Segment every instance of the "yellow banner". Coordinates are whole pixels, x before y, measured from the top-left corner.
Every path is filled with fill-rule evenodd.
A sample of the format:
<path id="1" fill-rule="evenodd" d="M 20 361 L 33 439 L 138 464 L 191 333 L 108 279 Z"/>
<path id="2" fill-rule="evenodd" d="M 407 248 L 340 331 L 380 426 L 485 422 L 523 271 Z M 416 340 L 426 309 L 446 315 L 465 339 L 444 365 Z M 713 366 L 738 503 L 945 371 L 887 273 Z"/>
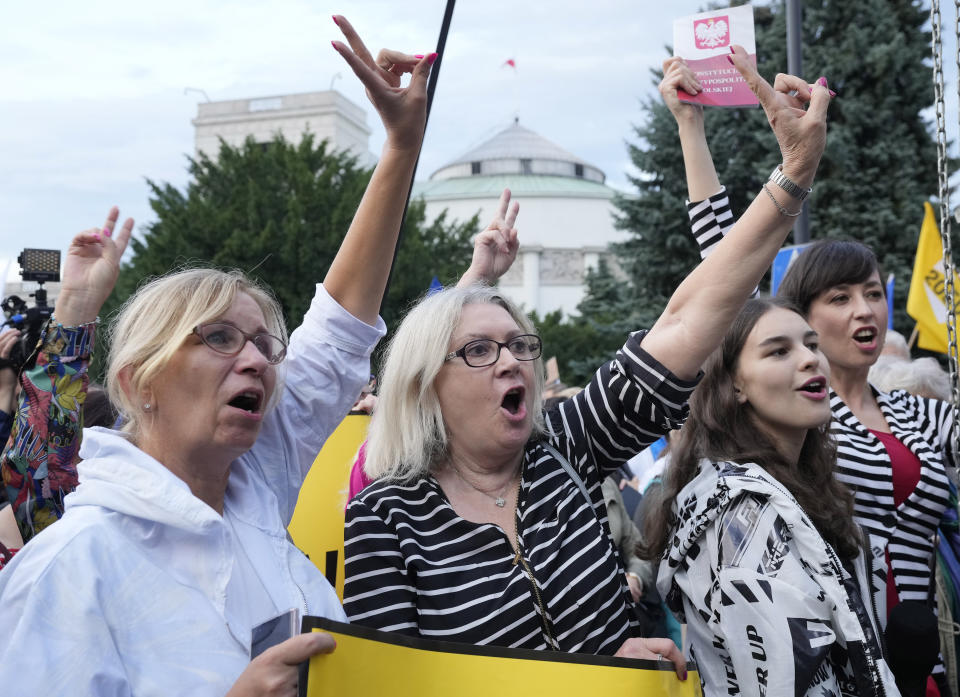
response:
<path id="1" fill-rule="evenodd" d="M 348 415 L 330 437 L 317 457 L 304 483 L 288 530 L 295 545 L 302 550 L 330 581 L 342 603 L 344 571 L 344 541 L 343 537 L 350 470 L 360 445 L 366 437 L 370 417 L 366 415 Z"/>
<path id="2" fill-rule="evenodd" d="M 918 347 L 943 353 L 948 352 L 947 331 L 946 279 L 941 239 L 933 208 L 929 202 L 924 202 L 925 213 L 918 243 L 907 303 L 907 312 L 918 323 Z M 954 285 L 960 292 L 960 278 L 954 272 Z"/>
<path id="3" fill-rule="evenodd" d="M 300 685 L 300 697 L 372 697 L 382 695 L 393 697 L 518 697 L 585 695 L 664 697 L 703 697 L 694 664 L 688 664 L 688 679 L 681 683 L 668 662 L 472 645 L 413 638 L 315 617 L 305 617 L 303 631 L 327 631 L 336 639 L 337 647 L 333 653 L 313 657 L 309 663 L 309 672 Z"/>

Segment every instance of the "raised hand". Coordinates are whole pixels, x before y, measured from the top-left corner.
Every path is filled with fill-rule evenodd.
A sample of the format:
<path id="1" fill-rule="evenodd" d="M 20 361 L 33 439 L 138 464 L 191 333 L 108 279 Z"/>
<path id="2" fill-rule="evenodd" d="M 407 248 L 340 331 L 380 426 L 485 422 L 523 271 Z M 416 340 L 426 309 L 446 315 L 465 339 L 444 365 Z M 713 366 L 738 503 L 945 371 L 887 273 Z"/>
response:
<path id="1" fill-rule="evenodd" d="M 703 119 L 703 107 L 698 104 L 680 101 L 677 91 L 682 90 L 692 96 L 699 94 L 703 89 L 694 73 L 682 57 L 672 57 L 665 60 L 662 65 L 664 76 L 659 85 L 659 91 L 664 102 L 676 120 L 680 122 L 686 119 Z"/>
<path id="2" fill-rule="evenodd" d="M 827 108 L 832 95 L 828 88 L 826 78 L 820 77 L 812 87 L 800 77 L 779 73 L 772 87 L 758 72 L 742 46 L 731 46 L 730 62 L 734 65 L 757 96 L 773 130 L 781 150 L 784 174 L 801 186 L 810 186 L 826 144 L 826 120 Z"/>
<path id="3" fill-rule="evenodd" d="M 68 250 L 61 274 L 61 289 L 56 302 L 55 313 L 58 322 L 67 326 L 75 326 L 93 321 L 97 316 L 102 305 L 113 290 L 119 271 L 119 264 L 130 238 L 134 223 L 133 218 L 128 218 L 119 230 L 115 230 L 120 211 L 114 206 L 110 210 L 102 229 L 94 228 L 79 233 L 74 237 Z"/>
<path id="4" fill-rule="evenodd" d="M 514 227 L 520 206 L 516 201 L 511 205 L 511 191 L 505 188 L 501 195 L 497 213 L 486 229 L 475 238 L 473 258 L 470 267 L 457 284 L 460 287 L 480 282 L 492 285 L 509 269 L 515 260 L 519 246 L 517 229 Z"/>
<path id="5" fill-rule="evenodd" d="M 401 149 L 418 149 L 422 140 L 426 119 L 426 88 L 430 68 L 437 56 L 436 52 L 422 57 L 386 49 L 381 50 L 375 61 L 350 23 L 342 16 L 336 14 L 333 18 L 349 43 L 349 47 L 338 41 L 332 42 L 334 48 L 341 54 L 364 85 L 369 99 L 379 114 L 387 133 L 387 146 Z M 405 73 L 411 73 L 411 80 L 406 88 L 401 88 L 401 76 Z"/>

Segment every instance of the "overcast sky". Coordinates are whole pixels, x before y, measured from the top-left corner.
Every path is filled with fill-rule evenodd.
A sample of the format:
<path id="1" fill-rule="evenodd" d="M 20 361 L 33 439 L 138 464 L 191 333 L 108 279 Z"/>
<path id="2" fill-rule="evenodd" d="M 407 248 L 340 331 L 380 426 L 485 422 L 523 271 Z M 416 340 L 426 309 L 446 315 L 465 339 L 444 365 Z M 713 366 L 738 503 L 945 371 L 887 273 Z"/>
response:
<path id="1" fill-rule="evenodd" d="M 187 154 L 193 154 L 193 119 L 202 95 L 184 88 L 202 89 L 213 101 L 335 89 L 367 108 L 359 83 L 329 43 L 342 37 L 330 18 L 334 12 L 348 16 L 373 51 L 384 46 L 425 54 L 435 47 L 446 0 L 350 0 L 346 2 L 165 0 L 159 3 L 51 0 L 45 3 L 4 3 L 0 34 L 0 83 L 4 87 L 0 116 L 0 273 L 23 247 L 65 247 L 75 231 L 100 224 L 109 205 L 117 204 L 140 225 L 152 220 L 145 179 L 185 186 Z M 424 178 L 447 161 L 490 137 L 519 115 L 521 123 L 605 171 L 612 187 L 625 188 L 629 162 L 624 142 L 641 116 L 640 101 L 653 91 L 649 69 L 659 66 L 671 41 L 673 17 L 702 10 L 702 0 L 674 0 L 670 3 L 617 0 L 526 2 L 499 0 L 461 0 L 455 12 L 418 176 Z M 370 108 L 371 152 L 379 152 L 384 133 Z M 956 88 L 952 85 L 953 107 L 947 122 L 956 129 Z M 508 57 L 516 60 L 516 71 L 501 66 Z"/>

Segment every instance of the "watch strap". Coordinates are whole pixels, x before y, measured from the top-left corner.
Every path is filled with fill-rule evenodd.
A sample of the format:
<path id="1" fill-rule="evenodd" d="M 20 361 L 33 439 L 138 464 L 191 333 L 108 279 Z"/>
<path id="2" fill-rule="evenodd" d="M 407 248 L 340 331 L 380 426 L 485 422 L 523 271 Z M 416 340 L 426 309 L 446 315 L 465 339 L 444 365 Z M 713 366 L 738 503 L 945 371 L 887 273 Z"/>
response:
<path id="1" fill-rule="evenodd" d="M 800 201 L 802 201 L 811 193 L 812 189 L 801 187 L 790 179 L 782 172 L 782 164 L 776 167 L 770 175 L 769 180 L 776 184 L 788 194 Z"/>

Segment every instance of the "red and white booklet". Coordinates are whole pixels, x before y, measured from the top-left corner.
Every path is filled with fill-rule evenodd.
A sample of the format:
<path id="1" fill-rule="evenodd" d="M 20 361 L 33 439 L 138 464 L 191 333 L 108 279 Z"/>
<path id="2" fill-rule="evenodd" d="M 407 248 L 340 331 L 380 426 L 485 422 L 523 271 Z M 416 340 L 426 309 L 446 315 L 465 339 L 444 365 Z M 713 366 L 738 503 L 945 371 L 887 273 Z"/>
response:
<path id="1" fill-rule="evenodd" d="M 739 73 L 726 58 L 730 53 L 730 47 L 735 44 L 743 46 L 756 66 L 756 50 L 753 11 L 749 4 L 682 17 L 674 20 L 674 55 L 684 58 L 696 75 L 704 90 L 694 97 L 679 89 L 678 94 L 681 101 L 696 103 L 706 106 L 741 107 L 758 105 L 759 101 Z"/>

